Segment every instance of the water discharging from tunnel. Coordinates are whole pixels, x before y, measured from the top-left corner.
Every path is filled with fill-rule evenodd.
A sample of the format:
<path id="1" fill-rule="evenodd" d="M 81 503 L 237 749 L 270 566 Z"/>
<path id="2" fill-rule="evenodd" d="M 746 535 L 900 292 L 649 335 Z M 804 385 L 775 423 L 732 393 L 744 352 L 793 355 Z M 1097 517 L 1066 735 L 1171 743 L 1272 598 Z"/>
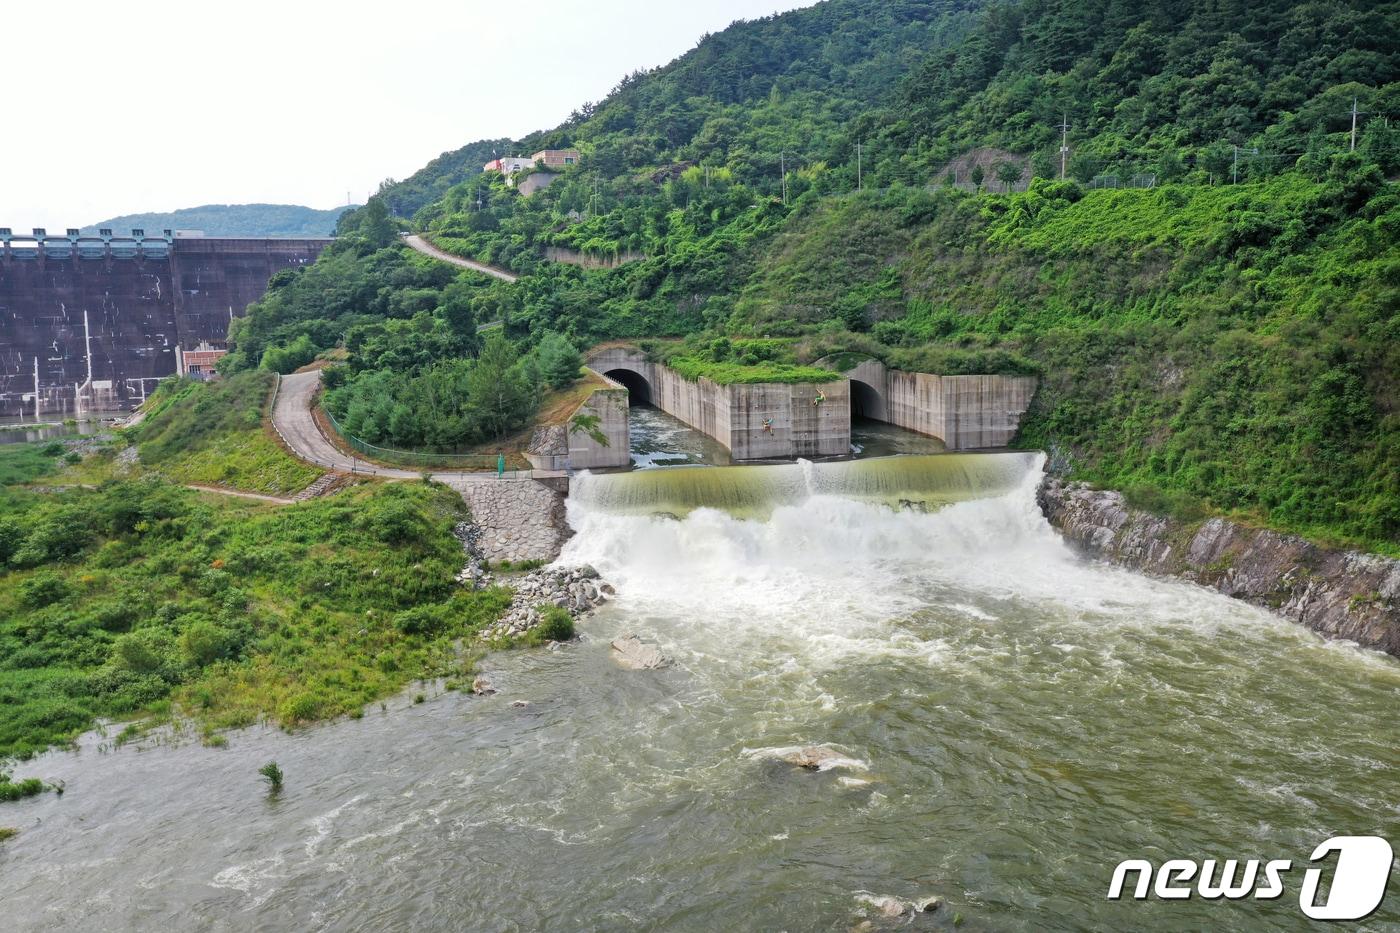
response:
<path id="1" fill-rule="evenodd" d="M 499 693 L 485 698 L 432 690 L 423 705 L 402 696 L 358 719 L 288 734 L 271 728 L 230 733 L 228 749 L 140 744 L 103 753 L 92 736 L 79 754 L 57 753 L 19 764 L 15 773 L 67 781 L 67 792 L 3 805 L 0 822 L 22 830 L 0 848 L 6 926 L 13 929 L 114 929 L 851 930 L 867 915 L 876 929 L 965 930 L 1306 930 L 1297 905 L 1298 875 L 1313 847 L 1333 834 L 1400 836 L 1394 726 L 1400 668 L 1393 659 L 1319 639 L 1304 629 L 1200 588 L 1142 577 L 1076 559 L 1035 508 L 1040 457 L 1013 455 L 958 464 L 830 464 L 766 474 L 714 469 L 748 485 L 731 513 L 697 487 L 648 486 L 642 475 L 585 478 L 569 509 L 576 532 L 562 559 L 595 564 L 619 596 L 581 626 L 583 640 L 557 649 L 492 654 L 482 664 Z M 1279 900 L 1107 901 L 1114 864 L 1136 858 L 1288 858 L 1297 866 Z M 628 631 L 658 643 L 676 662 L 661 672 L 620 671 L 610 659 L 608 641 Z M 887 922 L 869 914 L 868 896 L 943 896 L 939 913 Z M 844 766 L 811 773 L 778 760 L 786 749 L 820 742 L 839 752 Z M 274 758 L 287 774 L 287 790 L 268 800 L 255 769 Z M 1394 891 L 1367 928 L 1400 929 Z M 942 507 L 890 508 L 914 489 Z"/>

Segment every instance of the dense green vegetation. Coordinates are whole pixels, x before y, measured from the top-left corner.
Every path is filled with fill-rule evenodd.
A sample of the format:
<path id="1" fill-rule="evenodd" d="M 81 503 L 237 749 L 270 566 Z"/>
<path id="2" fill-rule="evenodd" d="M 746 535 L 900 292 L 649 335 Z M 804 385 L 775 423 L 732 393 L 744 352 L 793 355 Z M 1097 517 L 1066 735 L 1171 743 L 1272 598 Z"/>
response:
<path id="1" fill-rule="evenodd" d="M 0 446 L 0 486 L 27 483 L 52 472 L 63 465 L 64 447 L 60 442 L 45 443 L 25 443 Z"/>
<path id="2" fill-rule="evenodd" d="M 191 379 L 165 380 L 147 404 L 148 417 L 134 431 L 140 462 L 175 482 L 219 486 L 277 495 L 299 492 L 316 479 L 322 472 L 285 452 L 262 425 L 275 377 L 268 372 L 246 372 L 221 381 L 203 383 Z"/>
<path id="3" fill-rule="evenodd" d="M 149 478 L 48 495 L 6 487 L 0 497 L 0 757 L 29 755 L 90 727 L 96 718 L 184 712 L 211 728 L 242 725 L 264 717 L 289 725 L 357 711 L 418 677 L 464 672 L 464 663 L 453 643 L 494 619 L 509 601 L 508 590 L 468 591 L 454 584 L 462 550 L 450 531 L 464 509 L 460 497 L 448 489 L 418 484 L 374 485 L 289 507 L 207 497 Z"/>
<path id="4" fill-rule="evenodd" d="M 1069 471 L 1179 512 L 1223 511 L 1323 538 L 1395 551 L 1400 534 L 1395 193 L 1385 178 L 1400 170 L 1399 3 L 1182 0 L 1168 5 L 1040 0 L 1002 3 L 832 0 L 808 9 L 732 26 L 665 67 L 626 78 L 604 102 L 585 105 L 564 124 L 499 148 L 517 153 L 567 144 L 583 154 L 550 188 L 524 199 L 494 173 L 479 175 L 479 147 L 456 185 L 444 162 L 342 219 L 345 242 L 314 267 L 288 279 L 236 333 L 235 365 L 255 366 L 271 347 L 348 348 L 349 380 L 367 411 L 377 395 L 396 399 L 365 416 L 385 435 L 444 447 L 472 430 L 456 411 L 396 402 L 427 393 L 428 378 L 462 381 L 478 325 L 497 321 L 524 356 L 549 333 L 581 346 L 607 339 L 684 338 L 655 348 L 687 376 L 737 381 L 820 378 L 813 365 L 843 367 L 867 355 L 920 371 L 1038 373 L 1044 378 L 1020 443 L 1049 448 Z M 427 264 L 392 247 L 394 228 L 410 223 L 443 248 L 511 268 L 523 276 L 514 286 Z M 638 260 L 593 271 L 546 261 L 549 246 Z M 413 352 L 397 358 L 353 328 L 379 327 Z M 1070 124 L 1069 181 L 1057 182 L 1061 121 Z M 961 156 L 976 171 L 953 182 L 944 169 Z M 1361 112 L 1355 153 L 1349 152 L 1352 101 Z"/>
<path id="5" fill-rule="evenodd" d="M 83 235 L 95 235 L 100 228 L 110 228 L 118 235 L 124 235 L 132 229 L 143 229 L 150 235 L 159 235 L 162 230 L 199 230 L 209 237 L 297 237 L 320 238 L 332 235 L 340 216 L 351 207 L 320 210 L 294 205 L 260 204 L 207 205 L 168 212 L 122 215 L 82 228 Z"/>
<path id="6" fill-rule="evenodd" d="M 822 251 L 775 249 L 751 279 L 743 307 L 785 315 L 823 303 L 834 280 L 859 290 L 893 274 L 905 304 L 904 314 L 874 322 L 871 334 L 895 349 L 890 362 L 906 366 L 934 340 L 978 353 L 1011 351 L 1042 369 L 1042 387 L 1023 427 L 1020 444 L 1054 450 L 1080 477 L 1140 492 L 1160 506 L 1230 511 L 1320 538 L 1355 541 L 1395 553 L 1400 534 L 1400 296 L 1400 196 L 1360 160 L 1339 159 L 1334 174 L 1316 181 L 1294 175 L 1239 187 L 1187 186 L 1085 193 L 1074 183 L 1036 183 L 1028 193 L 981 198 L 954 192 L 896 192 L 830 201 L 783 235 L 807 243 L 805 229 L 859 229 L 870 215 L 890 217 L 894 200 L 925 203 L 928 219 L 888 234 L 889 265 L 872 270 L 858 256 L 844 263 L 841 237 L 829 236 Z M 765 329 L 801 326 L 787 316 L 755 324 Z M 783 304 L 758 298 L 780 292 Z"/>

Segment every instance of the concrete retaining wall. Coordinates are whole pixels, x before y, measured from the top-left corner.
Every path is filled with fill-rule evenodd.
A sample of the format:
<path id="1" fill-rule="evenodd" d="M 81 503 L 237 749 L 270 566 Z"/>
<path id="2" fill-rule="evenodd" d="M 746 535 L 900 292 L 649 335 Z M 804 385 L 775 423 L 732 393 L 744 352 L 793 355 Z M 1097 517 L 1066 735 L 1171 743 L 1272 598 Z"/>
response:
<path id="1" fill-rule="evenodd" d="M 629 251 L 608 255 L 587 253 L 566 247 L 548 246 L 545 250 L 545 258 L 552 262 L 574 265 L 589 269 L 616 268 L 624 264 L 645 259 L 645 254 Z"/>
<path id="2" fill-rule="evenodd" d="M 692 383 L 667 367 L 651 362 L 638 350 L 624 347 L 600 350 L 588 357 L 590 367 L 601 373 L 620 370 L 644 379 L 649 398 L 643 399 L 725 445 L 735 459 L 783 458 L 846 455 L 850 448 L 849 388 L 844 377 L 822 384 L 775 384 L 720 385 L 704 377 Z M 816 404 L 819 393 L 825 400 Z"/>
<path id="3" fill-rule="evenodd" d="M 610 386 L 595 390 L 570 418 L 566 425 L 568 456 L 568 465 L 574 469 L 586 469 L 626 467 L 630 464 L 629 405 L 627 389 L 613 380 L 595 372 Z M 590 429 L 576 422 L 579 416 L 598 419 L 597 425 Z"/>
<path id="4" fill-rule="evenodd" d="M 1021 417 L 1030 405 L 1038 380 L 1032 376 L 972 375 L 945 376 L 891 370 L 878 360 L 867 360 L 845 373 L 850 379 L 872 387 L 879 397 L 874 410 L 867 412 L 868 416 L 908 429 L 941 438 L 950 450 L 998 447 L 1006 446 L 1015 435 Z"/>

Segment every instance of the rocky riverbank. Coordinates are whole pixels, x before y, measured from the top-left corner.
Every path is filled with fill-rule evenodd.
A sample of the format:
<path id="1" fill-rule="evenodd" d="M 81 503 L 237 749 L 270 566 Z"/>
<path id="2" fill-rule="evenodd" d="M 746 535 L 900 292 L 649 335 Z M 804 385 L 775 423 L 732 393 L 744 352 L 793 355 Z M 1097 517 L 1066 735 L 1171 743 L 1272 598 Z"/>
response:
<path id="1" fill-rule="evenodd" d="M 454 534 L 462 545 L 467 561 L 457 577 L 459 583 L 476 589 L 499 584 L 509 586 L 514 590 L 513 601 L 501 617 L 482 631 L 481 638 L 489 642 L 526 635 L 542 621 L 544 609 L 551 606 L 563 607 L 574 618 L 587 614 L 615 594 L 615 588 L 600 579 L 597 571 L 589 566 L 540 568 L 519 576 L 503 578 L 491 571 L 482 546 L 491 533 L 473 522 L 460 522 L 454 529 Z"/>
<path id="2" fill-rule="evenodd" d="M 1121 494 L 1047 476 L 1036 497 L 1049 522 L 1084 553 L 1136 570 L 1192 581 L 1278 613 L 1328 637 L 1348 639 L 1400 657 L 1400 560 L 1355 551 L 1325 548 L 1297 536 L 1248 527 L 1220 518 L 1190 523 L 1129 507 Z"/>

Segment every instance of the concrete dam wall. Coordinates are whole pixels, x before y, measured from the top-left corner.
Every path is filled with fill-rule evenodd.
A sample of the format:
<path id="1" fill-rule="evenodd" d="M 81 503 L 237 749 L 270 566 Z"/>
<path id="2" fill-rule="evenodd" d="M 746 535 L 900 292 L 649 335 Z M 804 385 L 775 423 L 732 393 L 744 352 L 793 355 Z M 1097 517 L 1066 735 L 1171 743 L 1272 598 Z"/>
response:
<path id="1" fill-rule="evenodd" d="M 0 417 L 58 418 L 93 410 L 120 410 L 136 406 L 152 391 L 159 380 L 176 372 L 176 347 L 189 351 L 203 342 L 222 349 L 230 320 L 263 295 L 273 273 L 314 261 L 331 239 L 236 239 L 190 238 L 173 240 L 165 256 L 139 254 L 129 258 L 105 254 L 89 259 L 77 252 L 65 259 L 5 248 L 0 258 Z"/>

